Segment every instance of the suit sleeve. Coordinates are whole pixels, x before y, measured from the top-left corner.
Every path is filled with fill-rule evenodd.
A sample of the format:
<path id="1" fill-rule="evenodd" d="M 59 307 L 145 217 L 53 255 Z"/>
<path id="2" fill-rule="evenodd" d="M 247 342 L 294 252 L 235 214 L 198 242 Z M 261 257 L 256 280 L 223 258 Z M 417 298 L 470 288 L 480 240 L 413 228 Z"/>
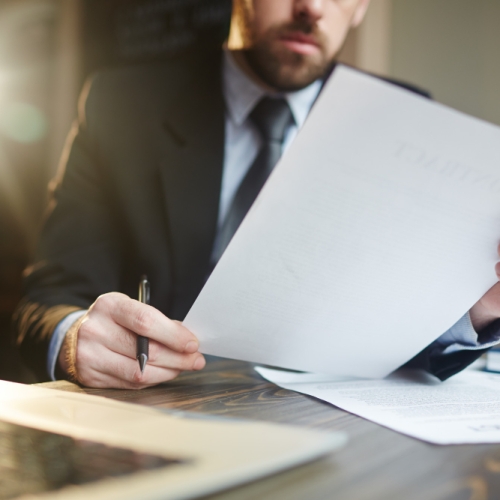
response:
<path id="1" fill-rule="evenodd" d="M 121 264 L 117 228 L 113 207 L 113 196 L 106 174 L 106 160 L 100 156 L 99 138 L 96 132 L 98 122 L 94 122 L 101 98 L 98 77 L 87 84 L 80 101 L 78 121 L 69 136 L 59 171 L 49 190 L 49 208 L 32 265 L 25 272 L 24 283 L 25 295 L 14 316 L 14 329 L 21 356 L 39 380 L 48 380 L 47 357 L 50 340 L 58 323 L 69 314 L 80 309 L 87 309 L 100 294 L 118 289 L 119 269 Z"/>
<path id="2" fill-rule="evenodd" d="M 477 334 L 471 325 L 468 313 L 455 325 L 442 336 L 426 348 L 406 364 L 405 367 L 423 369 L 434 375 L 441 380 L 445 380 L 461 371 L 476 360 L 490 348 L 500 343 L 500 320 L 495 321 Z"/>

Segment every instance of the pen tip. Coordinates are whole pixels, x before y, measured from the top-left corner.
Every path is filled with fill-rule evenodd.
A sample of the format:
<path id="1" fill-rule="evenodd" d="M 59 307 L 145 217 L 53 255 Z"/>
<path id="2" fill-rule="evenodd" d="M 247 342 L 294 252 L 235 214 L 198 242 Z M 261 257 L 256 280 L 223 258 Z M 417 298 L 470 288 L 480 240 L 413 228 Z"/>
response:
<path id="1" fill-rule="evenodd" d="M 140 367 L 141 373 L 145 373 L 144 372 L 148 358 L 146 354 L 142 353 L 138 358 L 139 365 Z"/>

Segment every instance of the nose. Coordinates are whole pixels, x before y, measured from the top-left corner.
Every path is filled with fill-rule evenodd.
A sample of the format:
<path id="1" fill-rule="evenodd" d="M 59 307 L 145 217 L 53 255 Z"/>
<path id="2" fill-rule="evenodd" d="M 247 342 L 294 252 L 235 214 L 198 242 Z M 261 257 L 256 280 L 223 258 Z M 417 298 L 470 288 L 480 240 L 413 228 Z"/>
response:
<path id="1" fill-rule="evenodd" d="M 294 15 L 295 19 L 306 20 L 313 23 L 316 22 L 323 17 L 324 11 L 324 4 L 325 0 L 295 0 L 294 5 Z"/>

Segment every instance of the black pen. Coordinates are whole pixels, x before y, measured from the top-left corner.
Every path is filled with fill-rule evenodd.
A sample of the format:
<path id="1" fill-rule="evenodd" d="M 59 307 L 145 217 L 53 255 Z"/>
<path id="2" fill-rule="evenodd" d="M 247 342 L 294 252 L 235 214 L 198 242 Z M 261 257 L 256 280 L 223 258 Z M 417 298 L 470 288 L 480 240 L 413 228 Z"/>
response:
<path id="1" fill-rule="evenodd" d="M 144 373 L 145 367 L 148 360 L 149 352 L 149 338 L 138 335 L 137 337 L 136 350 L 136 356 L 142 373 Z M 142 276 L 139 285 L 138 299 L 140 303 L 149 304 L 150 302 L 150 285 L 147 276 Z"/>

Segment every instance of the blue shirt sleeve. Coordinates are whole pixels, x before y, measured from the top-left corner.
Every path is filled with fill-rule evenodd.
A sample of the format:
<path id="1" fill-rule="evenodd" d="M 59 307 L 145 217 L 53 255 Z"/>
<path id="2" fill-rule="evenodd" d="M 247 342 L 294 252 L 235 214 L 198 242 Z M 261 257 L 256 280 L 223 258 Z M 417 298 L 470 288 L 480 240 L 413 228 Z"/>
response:
<path id="1" fill-rule="evenodd" d="M 56 381 L 55 370 L 57 361 L 61 347 L 67 332 L 78 319 L 88 311 L 82 310 L 80 311 L 76 311 L 70 314 L 58 323 L 50 341 L 47 359 L 47 371 L 52 381 Z"/>
<path id="2" fill-rule="evenodd" d="M 470 350 L 469 351 L 486 349 L 494 346 L 500 343 L 500 332 L 485 337 L 480 335 L 475 331 L 471 321 L 469 313 L 467 313 L 446 332 L 434 342 L 433 346 L 436 348 L 435 353 L 440 351 L 440 354 L 444 356 L 460 351 Z"/>

